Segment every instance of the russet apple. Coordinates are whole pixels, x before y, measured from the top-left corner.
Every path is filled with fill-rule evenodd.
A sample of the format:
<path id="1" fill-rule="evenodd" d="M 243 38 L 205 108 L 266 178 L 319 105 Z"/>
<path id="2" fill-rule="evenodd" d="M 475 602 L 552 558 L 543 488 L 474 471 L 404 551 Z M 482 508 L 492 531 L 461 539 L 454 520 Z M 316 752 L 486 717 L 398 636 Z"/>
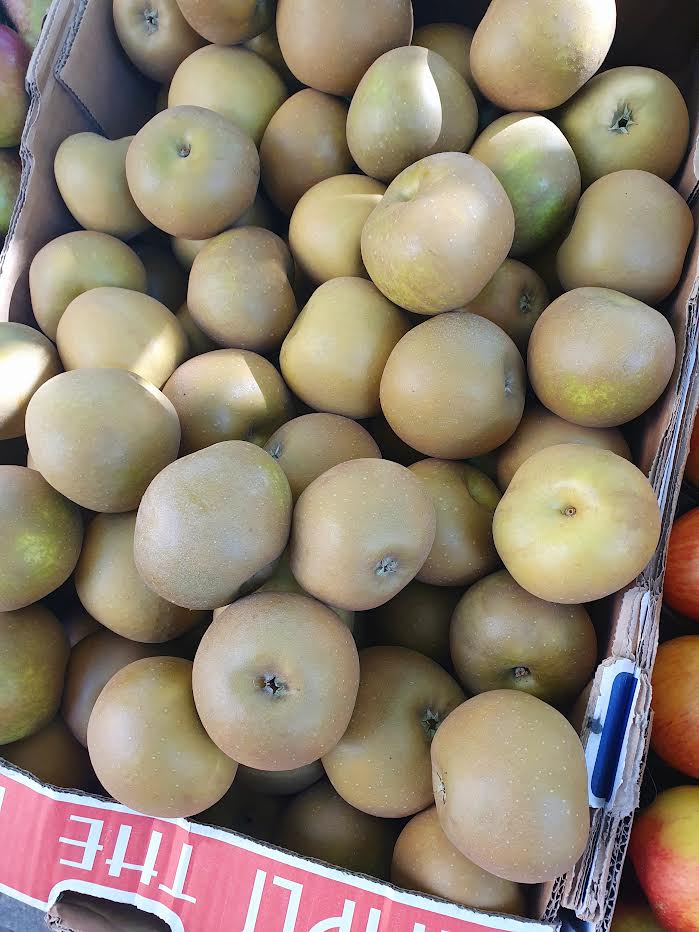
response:
<path id="1" fill-rule="evenodd" d="M 512 207 L 503 187 L 491 170 L 476 159 L 463 153 L 445 152 L 428 156 L 404 169 L 393 181 L 363 227 L 361 244 L 364 263 L 374 283 L 395 304 L 420 314 L 431 315 L 461 307 L 477 296 L 507 256 L 513 241 L 515 220 Z"/>
<path id="2" fill-rule="evenodd" d="M 559 603 L 584 603 L 605 597 L 627 585 L 643 570 L 656 548 L 660 533 L 660 512 L 655 492 L 645 475 L 631 463 L 608 450 L 575 443 L 548 447 L 529 457 L 516 472 L 496 510 L 493 527 L 495 545 L 508 571 L 521 586 L 540 598 Z"/>
<path id="3" fill-rule="evenodd" d="M 194 106 L 177 106 L 158 113 L 133 138 L 126 154 L 126 175 L 131 194 L 141 210 L 155 226 L 171 235 L 191 239 L 203 239 L 216 235 L 229 227 L 252 205 L 257 191 L 260 170 L 258 154 L 252 139 L 229 120 L 214 111 Z"/>

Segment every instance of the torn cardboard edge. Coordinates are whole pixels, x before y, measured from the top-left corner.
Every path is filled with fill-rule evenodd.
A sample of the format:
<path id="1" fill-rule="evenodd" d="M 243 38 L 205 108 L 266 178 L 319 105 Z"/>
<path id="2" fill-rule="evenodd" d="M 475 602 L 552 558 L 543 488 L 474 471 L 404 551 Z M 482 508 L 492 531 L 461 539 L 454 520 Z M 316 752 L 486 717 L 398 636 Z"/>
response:
<path id="1" fill-rule="evenodd" d="M 598 668 L 588 705 L 587 722 L 607 701 L 604 671 L 618 662 L 631 661 L 638 672 L 637 691 L 622 743 L 622 752 L 609 803 L 593 812 L 589 844 L 577 867 L 566 877 L 540 887 L 539 914 L 554 924 L 562 904 L 603 931 L 610 921 L 632 813 L 636 806 L 647 752 L 650 715 L 650 675 L 657 645 L 658 619 L 667 542 L 679 489 L 697 393 L 698 316 L 697 311 L 699 253 L 695 233 L 682 283 L 666 308 L 677 337 L 678 361 L 673 379 L 663 397 L 641 421 L 637 435 L 636 463 L 649 475 L 659 499 L 663 518 L 660 544 L 652 561 L 636 582 L 613 600 L 606 660 Z M 99 130 L 111 138 L 130 134 L 145 120 L 155 91 L 129 64 L 115 39 L 108 0 L 56 0 L 51 7 L 28 73 L 30 108 L 21 146 L 23 170 L 20 194 L 0 261 L 0 318 L 33 323 L 28 287 L 28 264 L 39 249 L 57 235 L 77 227 L 57 192 L 53 175 L 53 158 L 62 139 L 74 132 Z M 678 188 L 691 205 L 699 200 L 699 143 L 696 139 L 677 178 Z M 699 70 L 695 69 L 694 91 L 690 108 L 696 133 L 698 112 Z M 582 736 L 586 745 L 589 731 Z"/>

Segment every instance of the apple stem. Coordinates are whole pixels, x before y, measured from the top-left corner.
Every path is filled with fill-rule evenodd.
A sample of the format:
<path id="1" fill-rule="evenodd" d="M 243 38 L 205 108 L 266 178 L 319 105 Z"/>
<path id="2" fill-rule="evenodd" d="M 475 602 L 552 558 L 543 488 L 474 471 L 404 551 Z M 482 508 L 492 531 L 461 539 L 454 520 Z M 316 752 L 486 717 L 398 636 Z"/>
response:
<path id="1" fill-rule="evenodd" d="M 282 451 L 282 446 L 281 442 L 277 441 L 272 448 L 268 451 L 271 456 L 275 459 L 279 459 L 281 455 Z"/>

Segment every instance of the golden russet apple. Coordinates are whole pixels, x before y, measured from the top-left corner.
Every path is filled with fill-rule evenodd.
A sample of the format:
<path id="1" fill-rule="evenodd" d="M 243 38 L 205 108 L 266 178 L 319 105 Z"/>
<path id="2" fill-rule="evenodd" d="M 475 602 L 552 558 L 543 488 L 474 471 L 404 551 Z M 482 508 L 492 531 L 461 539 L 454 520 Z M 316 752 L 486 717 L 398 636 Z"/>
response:
<path id="1" fill-rule="evenodd" d="M 210 42 L 225 45 L 234 45 L 253 38 L 270 28 L 274 21 L 274 0 L 178 0 L 178 4 L 184 17 L 197 32 Z"/>
<path id="2" fill-rule="evenodd" d="M 113 0 L 113 19 L 117 35 L 126 54 L 138 70 L 155 82 L 165 83 L 170 81 L 181 62 L 204 44 L 204 39 L 193 30 L 182 15 L 176 0 L 154 0 L 145 4 L 140 0 Z"/>
<path id="3" fill-rule="evenodd" d="M 160 302 L 174 314 L 186 299 L 187 277 L 177 261 L 168 243 L 154 230 L 150 237 L 146 235 L 130 244 L 143 263 L 146 270 L 147 285 L 146 294 Z"/>
<path id="4" fill-rule="evenodd" d="M 275 210 L 259 191 L 252 204 L 230 227 L 235 228 L 251 226 L 272 230 L 275 226 Z M 181 237 L 171 237 L 171 243 L 172 251 L 183 269 L 190 270 L 195 258 L 209 242 L 211 238 L 198 240 Z"/>
<path id="5" fill-rule="evenodd" d="M 436 316 L 415 327 L 400 340 L 389 357 L 381 378 L 380 395 L 381 407 L 390 426 L 405 443 L 428 456 L 449 459 L 461 459 L 490 452 L 506 441 L 516 429 L 523 413 L 526 382 L 524 363 L 514 343 L 499 327 L 482 317 L 463 311 Z"/>
<path id="6" fill-rule="evenodd" d="M 565 105 L 559 120 L 559 125 L 576 154 L 585 187 L 604 175 L 623 169 L 638 169 L 648 171 L 667 181 L 675 174 L 686 152 L 689 135 L 689 116 L 683 96 L 673 81 L 660 71 L 640 66 L 627 66 L 609 69 L 594 77 Z"/>
<path id="7" fill-rule="evenodd" d="M 510 252 L 513 257 L 527 255 L 539 249 L 554 236 L 572 213 L 579 199 L 581 188 L 580 172 L 574 152 L 560 129 L 550 120 L 540 114 L 528 112 L 503 114 L 483 130 L 470 150 L 470 154 L 488 166 L 502 184 L 513 207 L 515 219 L 514 238 Z"/>
<path id="8" fill-rule="evenodd" d="M 571 230 L 558 251 L 556 272 L 565 291 L 585 286 L 594 286 L 614 289 L 651 305 L 656 304 L 668 295 L 679 282 L 685 257 L 694 229 L 692 214 L 684 199 L 668 184 L 656 175 L 641 170 L 624 170 L 605 175 L 593 183 L 581 197 Z"/>
<path id="9" fill-rule="evenodd" d="M 364 174 L 389 183 L 404 169 L 426 156 L 439 152 L 465 151 L 474 139 L 478 123 L 478 111 L 473 94 L 465 80 L 440 54 L 415 46 L 407 46 L 386 52 L 371 65 L 361 80 L 352 98 L 347 119 L 347 141 L 353 158 Z"/>
<path id="10" fill-rule="evenodd" d="M 38 390 L 28 405 L 26 423 L 28 445 L 35 466 L 52 486 L 68 498 L 88 509 L 101 512 L 121 512 L 134 510 L 152 479 L 177 456 L 181 433 L 176 411 L 168 399 L 155 387 L 133 373 L 120 369 L 75 369 L 56 376 Z"/>
<path id="11" fill-rule="evenodd" d="M 532 330 L 539 317 L 549 302 L 548 290 L 544 281 L 536 271 L 518 260 L 507 258 L 502 264 L 482 291 L 468 303 L 464 310 L 489 319 L 507 333 L 521 352 L 525 353 Z"/>
<path id="12" fill-rule="evenodd" d="M 571 725 L 557 710 L 533 696 L 511 689 L 499 689 L 479 694 L 459 706 L 438 728 L 431 747 L 433 789 L 440 825 L 449 840 L 464 855 L 481 868 L 501 878 L 521 883 L 536 883 L 553 880 L 570 870 L 585 849 L 589 832 L 587 769 L 582 745 Z"/>
<path id="13" fill-rule="evenodd" d="M 134 541 L 134 555 L 136 568 L 148 587 L 170 602 L 190 609 L 212 609 L 228 604 L 246 581 L 280 556 L 288 540 L 292 506 L 290 489 L 283 471 L 269 454 L 253 444 L 241 441 L 226 441 L 182 457 L 160 472 L 149 486 L 138 510 Z"/>
<path id="14" fill-rule="evenodd" d="M 432 315 L 463 306 L 481 291 L 507 256 L 512 244 L 515 225 L 513 210 L 504 188 L 489 168 L 468 154 L 449 152 L 428 156 L 405 169 L 390 184 L 383 198 L 369 217 L 363 229 L 361 245 L 364 264 L 374 283 L 395 304 L 421 314 Z"/>
<path id="15" fill-rule="evenodd" d="M 168 106 L 192 105 L 213 110 L 229 120 L 242 130 L 259 146 L 265 129 L 272 116 L 288 96 L 288 92 L 280 76 L 264 59 L 245 48 L 209 45 L 194 52 L 181 63 L 171 81 L 168 94 Z"/>
<path id="16" fill-rule="evenodd" d="M 345 731 L 353 709 L 359 683 L 359 659 L 352 634 L 330 608 L 304 595 L 266 592 L 242 598 L 219 614 L 205 633 L 194 659 L 193 686 L 197 711 L 210 737 L 227 755 L 248 766 L 268 770 L 287 770 L 313 763 L 334 746 Z"/>
<path id="17" fill-rule="evenodd" d="M 366 615 L 367 642 L 371 644 L 404 647 L 414 650 L 434 660 L 446 669 L 450 669 L 449 632 L 452 614 L 462 593 L 461 589 L 424 584 L 414 579 L 391 599 Z"/>
<path id="18" fill-rule="evenodd" d="M 177 106 L 158 113 L 133 138 L 126 155 L 126 174 L 133 199 L 153 224 L 166 233 L 191 239 L 203 239 L 219 233 L 231 225 L 253 203 L 259 180 L 259 156 L 251 138 L 219 113 L 196 106 Z"/>
<path id="19" fill-rule="evenodd" d="M 163 388 L 163 392 L 173 405 L 178 415 L 182 430 L 182 452 L 191 453 L 225 440 L 244 440 L 263 446 L 278 427 L 291 418 L 293 411 L 290 393 L 276 368 L 265 358 L 249 351 L 233 349 L 220 349 L 197 356 L 184 363 L 176 370 Z"/>
<path id="20" fill-rule="evenodd" d="M 261 176 L 266 193 L 275 206 L 289 217 L 302 195 L 317 183 L 331 177 L 350 172 L 354 165 L 347 145 L 346 130 L 348 106 L 344 101 L 310 88 L 305 88 L 288 98 L 270 119 L 260 145 Z"/>
<path id="21" fill-rule="evenodd" d="M 608 450 L 576 443 L 548 447 L 530 456 L 516 472 L 497 508 L 493 524 L 495 545 L 505 566 L 517 582 L 529 592 L 547 601 L 578 604 L 600 599 L 623 588 L 641 572 L 655 551 L 660 533 L 660 513 L 655 492 L 645 475 L 631 463 Z"/>
<path id="22" fill-rule="evenodd" d="M 0 441 L 24 436 L 27 405 L 38 388 L 61 371 L 61 364 L 53 344 L 42 334 L 32 327 L 17 322 L 1 321 L 0 326 Z"/>
<path id="23" fill-rule="evenodd" d="M 178 320 L 163 304 L 147 295 L 121 288 L 100 287 L 81 294 L 68 305 L 58 324 L 57 345 L 65 370 L 84 368 L 119 368 L 134 372 L 145 380 L 160 388 L 187 355 L 187 338 Z"/>
<path id="24" fill-rule="evenodd" d="M 313 186 L 301 197 L 293 211 L 289 226 L 289 246 L 299 269 L 312 281 L 320 284 L 333 278 L 344 277 L 368 277 L 361 257 L 361 233 L 366 220 L 385 192 L 385 186 L 380 182 L 362 175 L 350 174 L 328 178 Z"/>
<path id="25" fill-rule="evenodd" d="M 66 673 L 61 709 L 61 714 L 74 736 L 83 746 L 87 747 L 87 726 L 92 709 L 102 689 L 116 672 L 134 661 L 161 654 L 165 649 L 155 645 L 146 644 L 120 636 L 111 631 L 101 628 L 85 637 L 71 650 Z"/>
<path id="26" fill-rule="evenodd" d="M 413 27 L 413 13 L 411 0 L 338 0 L 331 5 L 319 0 L 278 0 L 276 25 L 279 44 L 285 61 L 293 74 L 300 82 L 318 90 L 342 97 L 351 97 L 361 79 L 373 61 L 388 50 L 410 44 Z"/>
<path id="27" fill-rule="evenodd" d="M 151 224 L 138 207 L 127 182 L 125 163 L 128 150 L 134 137 L 130 136 L 112 141 L 94 133 L 84 132 L 69 136 L 58 147 L 54 162 L 55 179 L 60 193 L 71 214 L 83 228 L 112 235 L 121 239 L 128 240 L 147 229 Z"/>
<path id="28" fill-rule="evenodd" d="M 282 55 L 277 36 L 275 24 L 244 43 L 245 48 L 256 53 L 277 71 L 287 87 L 296 87 L 296 80 L 290 71 Z"/>
<path id="29" fill-rule="evenodd" d="M 115 673 L 97 698 L 88 723 L 87 744 L 93 767 L 101 784 L 118 802 L 145 814 L 163 818 L 187 817 L 196 814 L 219 800 L 232 784 L 238 764 L 220 751 L 207 735 L 197 714 L 192 693 L 192 663 L 185 659 L 170 657 L 154 657 L 135 661 Z"/>
<path id="30" fill-rule="evenodd" d="M 471 72 L 470 61 L 470 50 L 474 31 L 468 27 L 459 23 L 442 23 L 436 22 L 419 27 L 414 31 L 412 45 L 426 48 L 441 55 L 466 81 L 473 91 L 478 91 Z"/>
<path id="31" fill-rule="evenodd" d="M 95 779 L 87 751 L 74 737 L 61 716 L 59 714 L 37 732 L 19 741 L 2 746 L 2 756 L 5 761 L 31 774 L 41 781 L 60 788 L 77 789 L 89 792 L 95 789 Z"/>
<path id="32" fill-rule="evenodd" d="M 185 302 L 178 310 L 175 315 L 183 329 L 187 337 L 188 345 L 188 358 L 204 354 L 218 349 L 217 344 L 207 336 L 194 321 Z"/>
<path id="33" fill-rule="evenodd" d="M 492 538 L 492 520 L 501 493 L 489 477 L 469 464 L 435 459 L 424 459 L 409 467 L 410 471 L 424 483 L 433 501 L 437 519 L 435 541 L 425 562 L 416 577 L 421 582 L 443 586 L 466 586 L 495 569 L 500 562 Z"/>
<path id="34" fill-rule="evenodd" d="M 278 350 L 297 316 L 297 306 L 292 284 L 294 268 L 290 252 L 283 240 L 270 231 L 251 226 L 227 231 L 212 239 L 195 258 L 190 272 L 187 296 L 187 305 L 194 321 L 210 338 L 220 345 L 263 353 Z"/>
<path id="35" fill-rule="evenodd" d="M 294 500 L 317 478 L 331 468 L 349 460 L 365 458 L 382 458 L 378 446 L 366 429 L 352 419 L 329 413 L 311 413 L 289 420 L 275 431 L 264 446 L 283 469 L 288 479 Z"/>
<path id="36" fill-rule="evenodd" d="M 51 241 L 38 251 L 31 263 L 29 271 L 29 283 L 33 314 L 41 329 L 50 339 L 55 341 L 59 321 L 66 308 L 73 300 L 86 291 L 100 287 L 117 287 L 145 293 L 147 286 L 146 272 L 143 262 L 130 247 L 117 238 L 96 231 L 76 231 L 62 235 Z"/>
<path id="37" fill-rule="evenodd" d="M 302 792 L 325 775 L 320 761 L 315 761 L 307 765 L 289 770 L 274 771 L 251 768 L 240 764 L 237 776 L 237 782 L 240 786 L 252 791 L 281 797 L 286 796 L 294 796 Z"/>
<path id="38" fill-rule="evenodd" d="M 274 839 L 275 843 L 284 849 L 352 871 L 383 879 L 388 879 L 393 849 L 401 823 L 394 820 L 379 818 L 360 811 L 343 800 L 327 780 L 322 780 L 299 794 L 292 800 L 282 815 Z"/>
<path id="39" fill-rule="evenodd" d="M 358 695 L 349 725 L 337 744 L 322 760 L 326 772 L 335 789 L 349 804 L 366 813 L 384 818 L 401 818 L 414 814 L 432 804 L 430 745 L 442 722 L 464 699 L 463 692 L 455 680 L 434 661 L 414 651 L 399 647 L 370 647 L 360 652 L 360 678 Z"/>
<path id="40" fill-rule="evenodd" d="M 478 581 L 466 591 L 454 610 L 450 633 L 451 656 L 456 674 L 464 689 L 473 694 L 495 689 L 518 689 L 557 706 L 572 702 L 579 694 L 594 672 L 597 661 L 597 640 L 594 625 L 582 605 L 562 605 L 537 598 L 519 586 L 506 570 L 501 570 Z"/>
<path id="41" fill-rule="evenodd" d="M 497 479 L 500 490 L 505 491 L 517 470 L 528 457 L 542 449 L 559 444 L 580 443 L 609 450 L 630 461 L 631 456 L 628 444 L 620 430 L 613 428 L 602 428 L 584 427 L 563 419 L 534 401 L 527 403 L 519 425 L 510 439 L 495 452 Z"/>
<path id="42" fill-rule="evenodd" d="M 313 408 L 358 419 L 378 414 L 380 410 L 379 391 L 383 371 L 389 356 L 403 336 L 409 331 L 410 323 L 404 312 L 393 304 L 370 282 L 360 278 L 344 277 L 325 282 L 313 294 L 299 315 L 285 339 L 280 351 L 280 367 L 286 382 L 296 395 Z"/>
<path id="43" fill-rule="evenodd" d="M 394 848 L 391 869 L 391 882 L 404 889 L 415 890 L 469 907 L 493 912 L 523 915 L 525 911 L 524 893 L 517 883 L 499 878 L 477 866 L 452 845 L 440 826 L 436 808 L 433 806 L 414 816 L 403 829 Z"/>
<path id="44" fill-rule="evenodd" d="M 65 582 L 72 572 L 79 556 L 83 537 L 83 526 L 79 509 L 56 491 L 35 469 L 14 465 L 0 465 L 0 524 L 3 530 L 0 540 L 0 612 L 12 611 L 29 606 L 48 595 Z"/>
<path id="45" fill-rule="evenodd" d="M 597 428 L 617 427 L 641 415 L 658 399 L 670 380 L 675 364 L 676 349 L 673 328 L 662 314 L 640 301 L 611 289 L 587 287 L 572 290 L 559 297 L 544 311 L 533 330 L 528 349 L 528 372 L 532 387 L 543 404 L 560 417 L 582 426 Z"/>
<path id="46" fill-rule="evenodd" d="M 265 567 L 242 587 L 239 594 L 244 595 L 249 594 L 254 591 L 261 592 L 293 593 L 303 595 L 308 595 L 295 578 L 291 569 L 289 549 L 287 546 L 277 561 Z M 355 623 L 354 612 L 345 610 L 331 605 L 330 607 L 350 631 L 354 631 Z M 214 617 L 226 609 L 222 608 L 214 611 Z"/>
<path id="47" fill-rule="evenodd" d="M 83 546 L 74 576 L 78 597 L 91 616 L 115 633 L 137 641 L 156 644 L 169 641 L 183 634 L 204 618 L 203 614 L 171 604 L 147 587 L 137 571 L 134 561 L 134 538 L 136 522 L 136 512 L 123 514 L 103 514 L 95 516 L 87 527 Z"/>
<path id="48" fill-rule="evenodd" d="M 37 604 L 14 611 L 0 611 L 0 746 L 19 740 L 39 731 L 54 717 L 60 704 L 69 649 L 67 638 L 57 617 L 44 606 Z"/>
<path id="49" fill-rule="evenodd" d="M 325 603 L 354 611 L 370 609 L 387 602 L 419 572 L 434 543 L 436 526 L 435 510 L 429 492 L 421 481 L 406 468 L 386 460 L 373 458 L 352 460 L 333 467 L 309 485 L 299 498 L 294 513 L 290 550 L 292 573 L 302 588 Z"/>
<path id="50" fill-rule="evenodd" d="M 473 76 L 480 90 L 490 101 L 505 110 L 548 110 L 561 105 L 592 77 L 602 64 L 613 40 L 616 23 L 616 0 L 531 0 L 523 7 L 515 0 L 492 0 L 474 35 L 470 51 L 470 62 Z"/>

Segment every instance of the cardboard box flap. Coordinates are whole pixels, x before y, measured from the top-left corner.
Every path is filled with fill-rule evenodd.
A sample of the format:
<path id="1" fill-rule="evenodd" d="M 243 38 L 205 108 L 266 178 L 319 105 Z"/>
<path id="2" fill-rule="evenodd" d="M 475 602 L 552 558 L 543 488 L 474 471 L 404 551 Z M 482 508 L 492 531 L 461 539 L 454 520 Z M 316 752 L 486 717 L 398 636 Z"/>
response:
<path id="1" fill-rule="evenodd" d="M 300 857 L 229 831 L 181 819 L 166 820 L 149 817 L 106 799 L 46 787 L 27 774 L 0 762 L 0 890 L 39 908 L 49 909 L 62 893 L 69 890 L 136 906 L 161 918 L 175 932 L 187 930 L 262 932 L 283 928 L 319 932 L 550 932 L 559 925 L 481 912 L 427 896 L 397 889 L 390 884 Z M 30 863 L 15 856 L 17 851 L 41 851 L 41 859 Z"/>
<path id="2" fill-rule="evenodd" d="M 72 29 L 68 35 L 56 65 L 56 77 L 83 110 L 88 120 L 93 123 L 92 129 L 112 139 L 134 134 L 154 113 L 157 88 L 137 71 L 124 54 L 113 27 L 112 3 L 80 1 Z"/>

